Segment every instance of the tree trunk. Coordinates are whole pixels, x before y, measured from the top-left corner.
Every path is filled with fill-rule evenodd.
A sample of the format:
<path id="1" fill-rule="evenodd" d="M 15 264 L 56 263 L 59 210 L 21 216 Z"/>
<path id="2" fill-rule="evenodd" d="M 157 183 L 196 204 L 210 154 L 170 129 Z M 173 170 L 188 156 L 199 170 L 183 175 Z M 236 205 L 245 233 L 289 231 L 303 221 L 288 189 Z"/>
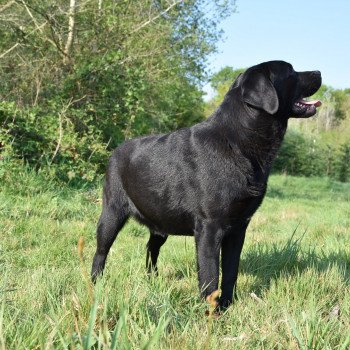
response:
<path id="1" fill-rule="evenodd" d="M 64 52 L 65 55 L 63 60 L 64 64 L 69 64 L 71 60 L 70 55 L 74 38 L 75 18 L 76 0 L 70 0 L 70 6 L 68 14 L 69 18 L 68 27 L 68 32 L 67 39 L 65 47 Z"/>

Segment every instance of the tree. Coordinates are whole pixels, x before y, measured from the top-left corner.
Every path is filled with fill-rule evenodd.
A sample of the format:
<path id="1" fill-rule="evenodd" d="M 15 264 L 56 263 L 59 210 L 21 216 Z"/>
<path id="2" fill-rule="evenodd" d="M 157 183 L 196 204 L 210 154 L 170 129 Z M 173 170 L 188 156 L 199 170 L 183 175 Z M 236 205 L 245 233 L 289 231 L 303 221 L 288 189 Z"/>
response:
<path id="1" fill-rule="evenodd" d="M 322 101 L 322 106 L 319 108 L 317 116 L 317 128 L 318 132 L 331 130 L 340 125 L 341 122 L 346 119 L 350 119 L 349 109 L 350 103 L 350 95 L 346 93 L 346 90 L 336 89 L 326 85 L 322 85 L 316 94 L 309 99 L 318 99 Z"/>
<path id="2" fill-rule="evenodd" d="M 221 85 L 230 86 L 236 79 L 239 75 L 245 71 L 245 69 L 244 68 L 236 69 L 230 66 L 226 66 L 216 73 L 212 75 L 210 79 L 210 83 L 213 89 L 217 90 L 219 89 Z"/>
<path id="3" fill-rule="evenodd" d="M 207 102 L 205 108 L 205 115 L 208 116 L 219 106 L 230 87 L 240 74 L 241 74 L 246 70 L 243 68 L 237 69 L 233 69 L 233 67 L 226 66 L 216 73 L 212 75 L 210 79 L 210 83 L 215 92 L 214 98 Z"/>
<path id="4" fill-rule="evenodd" d="M 214 52 L 221 33 L 218 27 L 219 22 L 234 10 L 234 0 L 126 0 L 122 1 L 106 0 L 47 0 L 14 0 L 0 7 L 0 78 L 4 83 L 0 92 L 0 98 L 7 103 L 15 103 L 10 109 L 16 124 L 9 123 L 10 118 L 4 117 L 1 125 L 6 135 L 21 135 L 19 128 L 45 134 L 42 142 L 38 139 L 33 141 L 36 146 L 29 153 L 25 151 L 31 138 L 24 138 L 22 143 L 15 143 L 20 149 L 16 151 L 18 155 L 32 155 L 26 161 L 43 164 L 45 159 L 52 166 L 65 164 L 65 172 L 80 162 L 79 173 L 83 173 L 87 162 L 93 165 L 91 173 L 103 170 L 95 164 L 103 164 L 109 150 L 127 138 L 147 133 L 164 132 L 191 124 L 204 118 L 201 86 L 206 79 L 205 69 L 208 56 Z M 10 111 L 7 105 L 2 107 L 4 111 Z M 41 125 L 48 126 L 42 130 Z"/>

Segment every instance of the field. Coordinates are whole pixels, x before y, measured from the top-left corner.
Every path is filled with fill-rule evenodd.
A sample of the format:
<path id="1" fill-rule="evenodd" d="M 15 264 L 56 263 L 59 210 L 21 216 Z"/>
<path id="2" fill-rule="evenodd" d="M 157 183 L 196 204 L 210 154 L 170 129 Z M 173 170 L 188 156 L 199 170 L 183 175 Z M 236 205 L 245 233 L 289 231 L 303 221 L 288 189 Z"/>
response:
<path id="1" fill-rule="evenodd" d="M 148 277 L 145 272 L 145 247 L 148 237 L 148 231 L 134 222 L 129 222 L 120 234 L 111 251 L 104 276 L 92 290 L 88 277 L 95 245 L 95 229 L 100 210 L 101 187 L 79 190 L 67 187 L 60 187 L 31 172 L 19 172 L 14 177 L 3 173 L 0 197 L 0 349 L 186 349 L 350 349 L 350 185 L 317 178 L 295 178 L 276 174 L 270 178 L 268 193 L 263 204 L 254 217 L 248 231 L 241 262 L 238 283 L 238 301 L 219 318 L 205 317 L 206 304 L 198 298 L 194 243 L 191 237 L 170 237 L 161 252 L 159 262 L 159 276 Z M 79 259 L 77 243 L 82 235 L 85 240 L 85 248 L 79 247 L 85 258 Z"/>

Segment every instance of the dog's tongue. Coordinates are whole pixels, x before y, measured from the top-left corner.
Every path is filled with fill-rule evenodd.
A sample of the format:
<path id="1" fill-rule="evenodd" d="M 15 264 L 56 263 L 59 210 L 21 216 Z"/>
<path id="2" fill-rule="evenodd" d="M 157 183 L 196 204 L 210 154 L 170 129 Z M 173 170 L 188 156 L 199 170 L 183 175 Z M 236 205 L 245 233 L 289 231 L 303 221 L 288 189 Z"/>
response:
<path id="1" fill-rule="evenodd" d="M 320 100 L 314 100 L 310 101 L 302 100 L 302 103 L 306 105 L 313 105 L 316 107 L 322 106 L 320 105 L 322 104 Z"/>

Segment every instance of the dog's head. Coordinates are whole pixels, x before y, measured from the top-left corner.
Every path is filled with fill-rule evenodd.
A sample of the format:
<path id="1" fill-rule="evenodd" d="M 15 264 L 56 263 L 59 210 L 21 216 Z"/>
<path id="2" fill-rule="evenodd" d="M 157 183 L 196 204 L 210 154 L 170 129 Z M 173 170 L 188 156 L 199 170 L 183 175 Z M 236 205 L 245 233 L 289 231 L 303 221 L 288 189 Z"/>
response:
<path id="1" fill-rule="evenodd" d="M 316 112 L 316 108 L 322 104 L 319 100 L 307 101 L 304 99 L 314 94 L 320 88 L 322 79 L 320 71 L 314 71 L 296 72 L 293 68 L 291 64 L 283 61 L 270 61 L 251 67 L 237 79 L 238 83 L 241 88 L 242 99 L 249 107 L 264 111 L 269 114 L 285 117 L 292 117 L 307 118 L 313 116 Z"/>

